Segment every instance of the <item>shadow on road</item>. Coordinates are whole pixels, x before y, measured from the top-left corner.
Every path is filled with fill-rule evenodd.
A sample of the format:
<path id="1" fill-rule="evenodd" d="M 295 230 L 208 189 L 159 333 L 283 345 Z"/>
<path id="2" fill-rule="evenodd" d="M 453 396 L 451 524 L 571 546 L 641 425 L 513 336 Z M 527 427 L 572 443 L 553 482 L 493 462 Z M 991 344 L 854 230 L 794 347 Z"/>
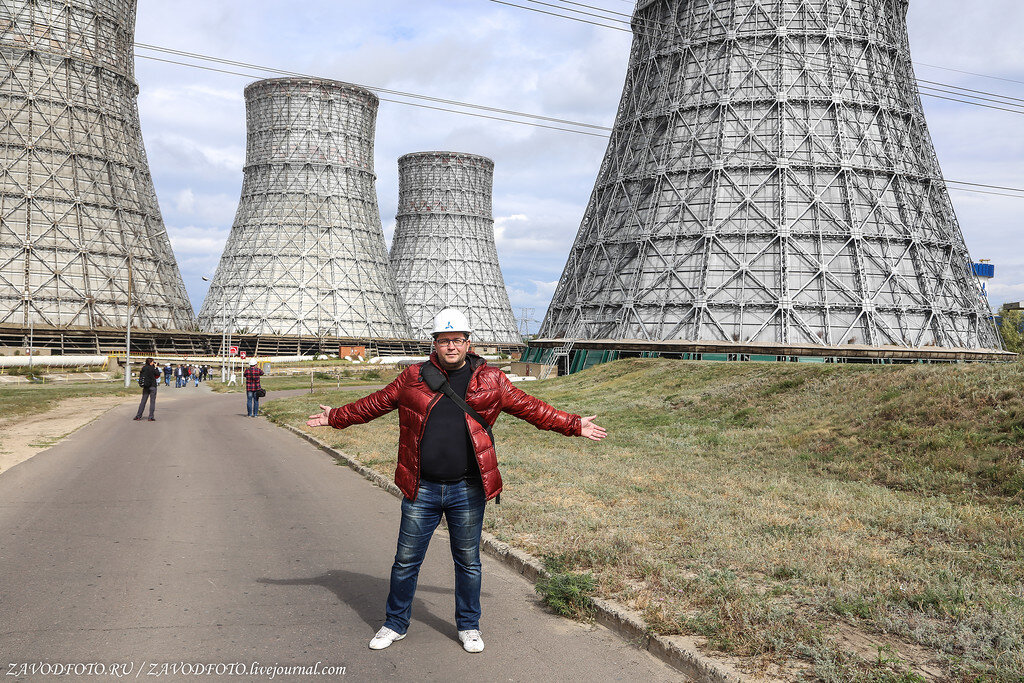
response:
<path id="1" fill-rule="evenodd" d="M 256 582 L 271 585 L 297 586 L 310 585 L 321 586 L 331 591 L 340 601 L 348 606 L 374 631 L 384 624 L 385 606 L 389 588 L 389 579 L 343 570 L 332 570 L 318 576 L 309 578 L 282 579 L 260 578 Z M 454 639 L 456 633 L 454 619 L 454 589 L 419 584 L 417 593 L 433 593 L 451 596 L 452 618 L 449 620 L 433 615 L 419 598 L 414 598 L 412 614 L 413 620 L 430 627 L 439 633 Z"/>

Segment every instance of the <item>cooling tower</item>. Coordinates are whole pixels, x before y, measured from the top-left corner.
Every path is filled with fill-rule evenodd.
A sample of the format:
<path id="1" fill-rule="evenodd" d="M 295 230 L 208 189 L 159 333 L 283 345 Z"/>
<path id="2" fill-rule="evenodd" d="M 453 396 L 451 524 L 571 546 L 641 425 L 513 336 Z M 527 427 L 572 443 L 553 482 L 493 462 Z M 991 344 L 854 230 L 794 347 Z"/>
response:
<path id="1" fill-rule="evenodd" d="M 285 78 L 258 81 L 245 88 L 247 116 L 247 152 L 241 196 L 233 226 L 199 317 L 200 328 L 209 332 L 238 331 L 253 333 L 374 338 L 409 338 L 408 324 L 394 288 L 376 198 L 373 151 L 377 96 L 362 88 L 335 81 Z"/>
<path id="2" fill-rule="evenodd" d="M 641 0 L 633 16 L 633 46 L 617 118 L 593 193 L 540 335 L 548 337 L 806 343 L 832 346 L 849 343 L 911 347 L 1000 348 L 1001 343 L 972 276 L 971 264 L 926 125 L 909 53 L 905 0 L 862 0 L 852 3 L 817 0 Z"/>
<path id="3" fill-rule="evenodd" d="M 140 131 L 132 51 L 136 6 L 135 0 L 89 0 L 0 2 L 0 146 L 4 158 L 0 168 L 0 324 L 88 328 L 126 325 L 131 281 L 132 323 L 138 328 L 191 329 L 192 311 L 159 210 Z"/>
<path id="4" fill-rule="evenodd" d="M 498 261 L 493 228 L 492 205 L 493 161 L 482 156 L 450 152 L 422 152 L 402 156 L 399 160 L 399 203 L 396 228 L 391 251 L 391 263 L 400 296 L 404 302 L 413 334 L 418 338 L 429 338 L 435 314 L 447 306 L 465 311 L 473 328 L 473 339 L 482 342 L 517 343 L 521 341 Z"/>

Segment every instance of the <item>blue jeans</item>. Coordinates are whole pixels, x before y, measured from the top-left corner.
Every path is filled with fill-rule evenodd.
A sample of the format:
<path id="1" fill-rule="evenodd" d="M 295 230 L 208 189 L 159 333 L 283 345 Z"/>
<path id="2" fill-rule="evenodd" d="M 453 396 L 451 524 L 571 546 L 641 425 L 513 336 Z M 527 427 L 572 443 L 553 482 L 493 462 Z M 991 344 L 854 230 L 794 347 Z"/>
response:
<path id="1" fill-rule="evenodd" d="M 254 391 L 250 391 L 246 390 L 247 404 L 247 416 L 258 416 L 259 404 L 259 397 L 256 396 Z"/>
<path id="2" fill-rule="evenodd" d="M 432 535 L 439 523 L 443 512 L 447 522 L 455 571 L 455 619 L 458 630 L 479 629 L 481 580 L 480 544 L 486 496 L 481 485 L 464 482 L 445 484 L 421 481 L 416 501 L 402 499 L 402 517 L 395 560 L 391 571 L 390 590 L 387 602 L 385 626 L 400 634 L 407 633 L 419 571 Z"/>

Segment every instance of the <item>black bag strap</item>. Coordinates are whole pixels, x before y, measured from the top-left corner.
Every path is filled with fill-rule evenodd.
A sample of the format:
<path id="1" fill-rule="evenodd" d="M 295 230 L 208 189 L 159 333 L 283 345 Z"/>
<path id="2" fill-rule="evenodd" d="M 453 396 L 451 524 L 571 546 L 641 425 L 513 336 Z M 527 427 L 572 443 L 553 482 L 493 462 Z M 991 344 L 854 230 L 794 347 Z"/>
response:
<path id="1" fill-rule="evenodd" d="M 421 375 L 424 381 L 432 391 L 440 391 L 449 398 L 459 407 L 482 426 L 494 445 L 494 440 L 491 427 L 481 415 L 474 409 L 460 396 L 456 393 L 440 370 L 432 362 L 428 361 L 421 367 Z"/>

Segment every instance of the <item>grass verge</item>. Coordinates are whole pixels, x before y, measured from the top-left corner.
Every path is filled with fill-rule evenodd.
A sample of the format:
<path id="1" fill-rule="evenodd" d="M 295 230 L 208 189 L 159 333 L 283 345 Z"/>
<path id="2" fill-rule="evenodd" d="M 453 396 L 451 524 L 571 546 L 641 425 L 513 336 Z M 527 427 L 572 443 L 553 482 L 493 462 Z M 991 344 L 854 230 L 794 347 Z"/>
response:
<path id="1" fill-rule="evenodd" d="M 0 386 L 0 421 L 46 412 L 63 400 L 73 398 L 99 396 L 126 396 L 138 393 L 139 389 L 136 384 L 126 390 L 121 383 L 108 384 L 90 383 L 61 383 L 57 384 L 33 383 Z"/>
<path id="2" fill-rule="evenodd" d="M 1022 365 L 889 366 L 692 363 L 654 359 L 619 361 L 565 378 L 531 384 L 528 390 L 555 406 L 582 414 L 597 414 L 610 435 L 602 444 L 560 437 L 507 417 L 495 428 L 505 487 L 501 505 L 490 508 L 484 525 L 500 539 L 541 557 L 556 558 L 563 572 L 593 576 L 594 593 L 639 611 L 655 633 L 702 635 L 708 647 L 742 657 L 752 670 L 830 681 L 1020 681 L 1024 675 L 1024 409 Z M 390 477 L 393 473 L 398 430 L 395 413 L 372 423 L 343 431 L 315 430 L 317 436 Z M 318 403 L 337 405 L 349 399 L 331 390 L 266 404 L 267 414 L 300 427 Z"/>
<path id="3" fill-rule="evenodd" d="M 313 390 L 326 391 L 333 389 L 357 386 L 374 386 L 391 382 L 398 374 L 397 370 L 385 368 L 351 375 L 322 372 L 315 372 L 313 378 Z M 310 377 L 307 373 L 292 375 L 273 375 L 261 377 L 261 386 L 269 392 L 310 388 Z M 245 392 L 244 378 L 238 374 L 239 386 L 228 386 L 218 380 L 208 380 L 211 390 L 220 393 Z"/>

